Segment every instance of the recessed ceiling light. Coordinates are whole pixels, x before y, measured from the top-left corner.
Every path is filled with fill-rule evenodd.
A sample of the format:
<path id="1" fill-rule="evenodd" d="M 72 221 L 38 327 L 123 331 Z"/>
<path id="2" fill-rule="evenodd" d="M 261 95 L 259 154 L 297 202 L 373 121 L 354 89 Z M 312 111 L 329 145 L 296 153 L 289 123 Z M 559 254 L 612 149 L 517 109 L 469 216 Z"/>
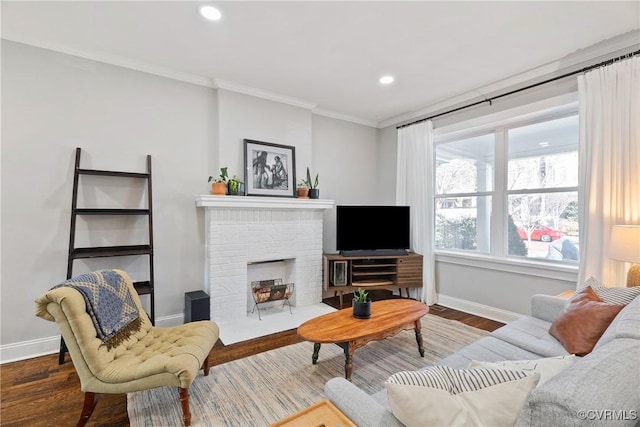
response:
<path id="1" fill-rule="evenodd" d="M 549 142 L 545 141 L 541 142 L 540 141 L 538 145 L 541 147 L 547 147 L 549 146 Z"/>
<path id="2" fill-rule="evenodd" d="M 385 75 L 380 78 L 379 81 L 382 84 L 390 84 L 394 81 L 394 77 L 389 75 Z"/>
<path id="3" fill-rule="evenodd" d="M 216 8 L 212 6 L 208 5 L 204 5 L 199 8 L 200 13 L 204 18 L 208 20 L 215 21 L 219 20 L 221 17 L 221 12 Z"/>

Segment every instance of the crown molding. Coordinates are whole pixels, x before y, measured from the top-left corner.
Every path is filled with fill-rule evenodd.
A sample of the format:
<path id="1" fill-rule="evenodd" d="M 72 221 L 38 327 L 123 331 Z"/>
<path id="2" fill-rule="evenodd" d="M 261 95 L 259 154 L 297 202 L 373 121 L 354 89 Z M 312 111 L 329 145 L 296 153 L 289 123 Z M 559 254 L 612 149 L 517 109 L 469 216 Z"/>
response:
<path id="1" fill-rule="evenodd" d="M 312 111 L 313 115 L 314 114 L 327 117 L 345 121 L 363 125 L 375 128 L 379 127 L 378 126 L 378 121 L 370 120 L 354 116 L 344 114 L 324 109 L 317 108 Z"/>
<path id="2" fill-rule="evenodd" d="M 128 59 L 118 56 L 72 48 L 64 45 L 27 37 L 3 33 L 1 38 L 6 40 L 77 57 L 159 76 L 175 80 L 215 89 L 223 89 L 256 97 L 290 105 L 312 111 L 316 114 L 374 127 L 378 126 L 376 122 L 322 109 L 316 109 L 317 104 L 287 96 L 236 83 L 230 81 L 199 76 L 185 73 L 177 72 L 167 68 Z"/>
<path id="3" fill-rule="evenodd" d="M 310 110 L 316 108 L 317 104 L 291 97 L 275 93 L 244 85 L 239 84 L 229 81 L 215 78 L 214 81 L 216 87 L 222 89 L 244 94 L 256 97 L 278 102 Z"/>
<path id="4" fill-rule="evenodd" d="M 290 105 L 310 110 L 315 114 L 354 123 L 373 127 L 377 127 L 377 122 L 321 108 L 317 108 L 317 104 L 275 93 L 221 79 L 213 79 L 217 88 L 231 91 Z"/>
<path id="5" fill-rule="evenodd" d="M 117 66 L 159 76 L 210 88 L 215 88 L 215 84 L 211 78 L 178 72 L 162 67 L 157 66 L 142 62 L 136 61 L 113 55 L 97 52 L 91 52 L 73 48 L 63 45 L 49 42 L 27 37 L 2 33 L 2 39 L 53 51 L 73 56 Z"/>
<path id="6" fill-rule="evenodd" d="M 591 46 L 574 52 L 560 59 L 487 85 L 471 91 L 466 92 L 452 98 L 445 99 L 427 106 L 385 119 L 378 123 L 378 129 L 393 125 L 399 125 L 405 122 L 421 118 L 458 104 L 476 101 L 484 95 L 508 89 L 514 86 L 523 84 L 532 80 L 560 74 L 586 62 L 595 60 L 613 52 L 632 48 L 637 49 L 640 44 L 640 30 L 634 30 L 598 43 Z"/>
<path id="7" fill-rule="evenodd" d="M 472 102 L 485 94 L 493 93 L 565 70 L 585 62 L 590 61 L 613 52 L 640 46 L 640 30 L 634 30 L 577 51 L 558 60 L 470 91 L 379 121 L 362 118 L 320 108 L 315 103 L 224 80 L 183 73 L 146 63 L 104 53 L 76 49 L 60 44 L 3 32 L 1 39 L 28 45 L 82 58 L 139 71 L 175 80 L 215 89 L 218 88 L 290 105 L 309 110 L 314 114 L 381 129 L 424 117 L 457 104 Z"/>

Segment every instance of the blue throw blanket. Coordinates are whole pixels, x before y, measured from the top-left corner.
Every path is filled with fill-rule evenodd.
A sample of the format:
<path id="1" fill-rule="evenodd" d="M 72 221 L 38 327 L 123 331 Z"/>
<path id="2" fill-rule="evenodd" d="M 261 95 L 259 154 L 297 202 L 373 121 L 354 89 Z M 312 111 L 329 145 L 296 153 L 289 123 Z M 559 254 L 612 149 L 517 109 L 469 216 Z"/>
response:
<path id="1" fill-rule="evenodd" d="M 134 333 L 140 330 L 142 322 L 139 311 L 131 295 L 126 281 L 123 276 L 113 270 L 103 270 L 79 275 L 69 279 L 54 287 L 54 289 L 63 286 L 70 287 L 79 291 L 85 299 L 87 312 L 91 317 L 97 332 L 97 337 L 102 340 L 108 349 L 116 347 L 126 340 Z"/>

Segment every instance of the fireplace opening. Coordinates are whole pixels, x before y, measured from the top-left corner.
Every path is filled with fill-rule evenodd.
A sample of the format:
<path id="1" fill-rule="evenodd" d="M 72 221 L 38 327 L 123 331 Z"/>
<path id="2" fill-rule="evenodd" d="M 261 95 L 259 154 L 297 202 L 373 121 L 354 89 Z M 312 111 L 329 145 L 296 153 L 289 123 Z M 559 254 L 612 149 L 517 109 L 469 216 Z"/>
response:
<path id="1" fill-rule="evenodd" d="M 283 259 L 249 262 L 247 264 L 247 316 L 257 314 L 260 320 L 262 314 L 273 312 L 279 312 L 287 309 L 291 312 L 291 306 L 294 305 L 295 285 L 293 282 L 295 275 L 295 259 Z"/>

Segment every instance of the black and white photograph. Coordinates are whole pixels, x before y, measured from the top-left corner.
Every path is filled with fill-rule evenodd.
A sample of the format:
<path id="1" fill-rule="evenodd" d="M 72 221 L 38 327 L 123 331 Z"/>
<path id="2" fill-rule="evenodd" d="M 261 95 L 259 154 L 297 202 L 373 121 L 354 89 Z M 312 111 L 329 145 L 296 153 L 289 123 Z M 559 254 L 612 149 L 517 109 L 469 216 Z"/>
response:
<path id="1" fill-rule="evenodd" d="M 245 179 L 246 195 L 251 196 L 266 196 L 295 197 L 296 193 L 295 182 L 295 147 L 245 139 L 244 144 L 245 172 Z"/>

